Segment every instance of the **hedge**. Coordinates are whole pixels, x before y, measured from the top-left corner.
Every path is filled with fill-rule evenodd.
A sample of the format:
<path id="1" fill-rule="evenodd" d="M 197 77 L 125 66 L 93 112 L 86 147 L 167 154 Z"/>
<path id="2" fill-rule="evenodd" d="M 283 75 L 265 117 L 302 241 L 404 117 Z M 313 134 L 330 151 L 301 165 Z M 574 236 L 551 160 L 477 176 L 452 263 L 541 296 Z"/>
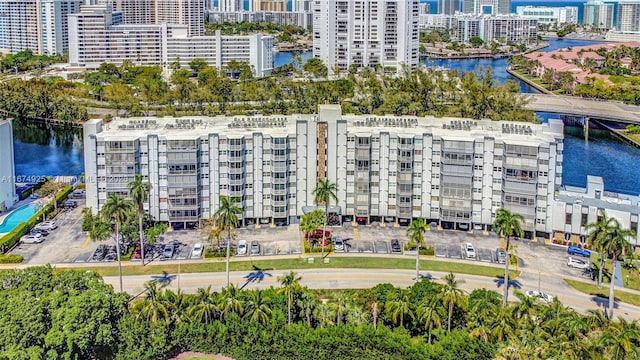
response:
<path id="1" fill-rule="evenodd" d="M 24 259 L 25 258 L 21 255 L 15 255 L 4 254 L 0 255 L 0 263 L 6 264 L 11 263 L 21 263 Z"/>
<path id="2" fill-rule="evenodd" d="M 323 250 L 322 247 L 317 245 L 312 248 L 309 245 L 305 244 L 304 247 L 304 253 L 322 253 Z M 329 244 L 324 247 L 324 252 L 327 253 L 333 252 L 333 244 Z"/>
<path id="3" fill-rule="evenodd" d="M 44 215 L 45 217 L 54 211 L 54 207 L 53 202 L 50 202 L 35 214 L 27 221 L 15 227 L 12 231 L 0 238 L 0 251 L 4 253 L 9 250 L 19 241 L 21 237 L 28 233 L 43 216 Z M 55 200 L 58 204 L 62 202 L 72 192 L 73 188 L 72 186 L 67 186 L 56 195 Z"/>
<path id="4" fill-rule="evenodd" d="M 218 258 L 222 257 L 222 258 L 226 257 L 226 249 L 224 250 L 218 250 L 215 248 L 206 248 L 205 251 L 205 258 Z M 230 257 L 234 257 L 234 253 L 233 249 L 230 249 Z"/>

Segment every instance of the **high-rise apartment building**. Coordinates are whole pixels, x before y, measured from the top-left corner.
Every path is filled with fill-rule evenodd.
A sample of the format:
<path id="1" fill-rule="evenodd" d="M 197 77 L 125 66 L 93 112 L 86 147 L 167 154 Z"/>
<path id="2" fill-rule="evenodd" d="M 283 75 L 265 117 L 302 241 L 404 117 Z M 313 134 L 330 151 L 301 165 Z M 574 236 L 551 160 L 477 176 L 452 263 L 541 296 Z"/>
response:
<path id="1" fill-rule="evenodd" d="M 441 14 L 452 15 L 461 10 L 460 6 L 462 1 L 458 0 L 439 0 L 438 7 L 438 13 Z"/>
<path id="2" fill-rule="evenodd" d="M 599 30 L 608 30 L 613 28 L 614 4 L 604 2 L 597 0 L 591 0 L 584 4 L 583 24 L 590 26 L 594 29 Z"/>
<path id="3" fill-rule="evenodd" d="M 191 60 L 202 57 L 209 65 L 220 70 L 232 60 L 249 63 L 257 77 L 270 74 L 273 64 L 272 50 L 273 42 L 271 37 L 258 34 L 243 36 L 224 36 L 219 32 L 213 36 L 189 36 L 187 25 L 178 25 L 165 23 L 145 25 L 123 23 L 121 12 L 113 12 L 111 5 L 84 6 L 81 12 L 69 16 L 69 61 L 72 66 L 80 66 L 95 68 L 104 62 L 120 64 L 127 60 L 139 65 L 158 65 L 167 66 L 178 60 L 185 69 Z"/>
<path id="4" fill-rule="evenodd" d="M 314 20 L 314 36 L 313 51 L 314 57 L 321 59 L 330 70 L 336 67 L 345 70 L 350 66 L 361 67 L 378 66 L 395 68 L 399 70 L 403 65 L 410 66 L 418 66 L 418 38 L 419 4 L 418 0 L 397 1 L 393 0 L 315 0 L 313 4 Z"/>
<path id="5" fill-rule="evenodd" d="M 115 11 L 120 11 L 123 15 L 125 24 L 159 24 L 164 23 L 182 25 L 187 26 L 189 36 L 200 36 L 204 35 L 204 22 L 205 0 L 105 0 L 101 3 L 111 4 Z"/>
<path id="6" fill-rule="evenodd" d="M 15 183 L 16 175 L 15 173 L 14 162 L 13 133 L 12 120 L 0 118 L 0 202 L 0 213 L 12 207 L 17 201 Z"/>
<path id="7" fill-rule="evenodd" d="M 563 130 L 561 121 L 553 120 L 543 126 L 537 124 L 410 116 L 343 115 L 338 105 L 320 105 L 318 115 L 258 116 L 116 119 L 108 124 L 93 119 L 84 125 L 84 140 L 87 205 L 95 211 L 102 207 L 110 194 L 127 195 L 127 184 L 137 173 L 152 184 L 149 199 L 145 207 L 151 215 L 174 226 L 192 226 L 216 213 L 219 195 L 240 197 L 243 210 L 242 224 L 273 223 L 298 223 L 305 207 L 314 205 L 313 191 L 319 178 L 326 178 L 337 184 L 338 202 L 332 210 L 341 221 L 380 222 L 397 222 L 406 226 L 413 218 L 423 218 L 454 228 L 467 229 L 492 225 L 497 209 L 504 207 L 524 216 L 524 229 L 530 233 L 547 234 L 551 233 L 551 209 L 554 192 L 560 188 L 562 171 Z"/>
<path id="8" fill-rule="evenodd" d="M 618 2 L 618 16 L 617 27 L 619 31 L 624 32 L 640 32 L 640 0 L 622 0 Z"/>
<path id="9" fill-rule="evenodd" d="M 68 47 L 68 36 L 67 21 L 68 15 L 80 11 L 80 6 L 84 2 L 81 0 L 0 0 L 0 50 L 15 53 L 30 48 L 34 53 L 47 55 L 60 54 Z"/>
<path id="10" fill-rule="evenodd" d="M 463 13 L 478 14 L 507 14 L 511 13 L 511 0 L 463 0 L 464 7 Z"/>
<path id="11" fill-rule="evenodd" d="M 243 9 L 243 1 L 241 0 L 218 0 L 218 10 L 222 12 L 231 12 L 242 11 Z"/>
<path id="12" fill-rule="evenodd" d="M 578 7 L 569 6 L 565 7 L 554 7 L 532 6 L 519 6 L 515 8 L 518 15 L 536 19 L 540 24 L 578 24 Z"/>
<path id="13" fill-rule="evenodd" d="M 288 11 L 288 4 L 289 4 L 288 0 L 250 0 L 250 6 L 249 11 L 271 11 L 284 12 Z"/>

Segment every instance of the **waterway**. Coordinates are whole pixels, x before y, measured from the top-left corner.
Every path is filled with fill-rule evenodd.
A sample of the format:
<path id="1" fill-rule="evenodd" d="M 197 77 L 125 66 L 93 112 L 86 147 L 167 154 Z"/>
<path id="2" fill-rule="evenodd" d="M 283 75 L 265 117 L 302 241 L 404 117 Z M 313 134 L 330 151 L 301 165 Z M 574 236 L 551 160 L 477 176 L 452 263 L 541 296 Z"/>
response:
<path id="1" fill-rule="evenodd" d="M 586 175 L 594 175 L 604 177 L 605 190 L 635 194 L 640 193 L 640 169 L 637 164 L 640 160 L 640 150 L 619 141 L 605 131 L 591 131 L 588 142 L 584 140 L 581 129 L 569 128 L 565 131 L 565 143 L 563 172 L 563 183 L 567 185 L 586 186 Z M 16 175 L 21 176 L 35 176 L 80 175 L 84 170 L 82 146 L 80 134 L 57 130 L 49 130 L 36 126 L 27 128 L 16 127 L 14 134 L 14 142 L 16 166 Z M 470 60 L 444 60 L 424 61 L 430 66 L 442 66 L 463 71 L 473 71 L 479 66 L 493 68 L 495 80 L 502 82 L 508 79 L 518 82 L 523 92 L 530 93 L 535 91 L 506 72 L 506 59 L 472 59 Z M 552 40 L 546 51 L 565 47 L 587 45 L 594 42 L 582 40 Z M 294 54 L 287 52 L 274 53 L 274 66 L 280 66 L 291 62 Z M 301 56 L 304 62 L 312 56 L 311 52 L 301 52 Z M 547 118 L 549 114 L 538 114 L 543 118 Z"/>

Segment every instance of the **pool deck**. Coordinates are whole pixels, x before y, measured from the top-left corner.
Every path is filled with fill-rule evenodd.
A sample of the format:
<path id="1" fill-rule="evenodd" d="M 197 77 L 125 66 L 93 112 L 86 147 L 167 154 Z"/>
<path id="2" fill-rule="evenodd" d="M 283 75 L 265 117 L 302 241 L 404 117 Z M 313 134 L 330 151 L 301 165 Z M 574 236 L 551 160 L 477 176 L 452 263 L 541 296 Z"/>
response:
<path id="1" fill-rule="evenodd" d="M 0 215 L 0 224 L 2 224 L 7 216 L 8 216 L 16 210 L 26 205 L 34 203 L 42 205 L 50 198 L 44 198 L 34 199 L 28 198 L 23 200 L 22 200 L 13 205 L 11 209 L 7 211 Z M 0 233 L 0 236 L 7 234 L 8 233 Z"/>

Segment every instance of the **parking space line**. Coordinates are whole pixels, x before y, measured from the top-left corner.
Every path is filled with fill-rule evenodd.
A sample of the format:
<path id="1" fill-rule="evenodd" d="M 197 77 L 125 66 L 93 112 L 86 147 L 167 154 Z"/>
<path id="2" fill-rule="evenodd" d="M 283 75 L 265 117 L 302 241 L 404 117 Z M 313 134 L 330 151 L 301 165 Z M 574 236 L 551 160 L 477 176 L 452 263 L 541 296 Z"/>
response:
<path id="1" fill-rule="evenodd" d="M 91 241 L 91 237 L 89 235 L 83 244 L 82 244 L 81 248 L 83 248 L 83 249 L 87 247 Z"/>
<path id="2" fill-rule="evenodd" d="M 359 240 L 359 232 L 358 228 L 354 227 L 353 229 L 354 235 L 354 240 Z"/>

